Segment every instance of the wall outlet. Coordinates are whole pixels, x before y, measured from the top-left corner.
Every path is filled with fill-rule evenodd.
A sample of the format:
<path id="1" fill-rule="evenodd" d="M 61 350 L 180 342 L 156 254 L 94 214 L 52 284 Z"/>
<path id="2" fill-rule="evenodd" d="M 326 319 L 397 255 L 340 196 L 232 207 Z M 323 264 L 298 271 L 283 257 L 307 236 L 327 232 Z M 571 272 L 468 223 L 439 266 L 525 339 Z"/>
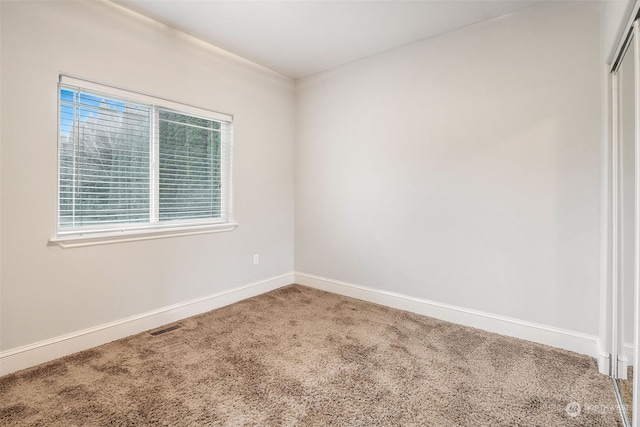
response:
<path id="1" fill-rule="evenodd" d="M 258 265 L 259 263 L 259 254 L 255 254 L 253 257 L 253 263 L 254 265 Z"/>

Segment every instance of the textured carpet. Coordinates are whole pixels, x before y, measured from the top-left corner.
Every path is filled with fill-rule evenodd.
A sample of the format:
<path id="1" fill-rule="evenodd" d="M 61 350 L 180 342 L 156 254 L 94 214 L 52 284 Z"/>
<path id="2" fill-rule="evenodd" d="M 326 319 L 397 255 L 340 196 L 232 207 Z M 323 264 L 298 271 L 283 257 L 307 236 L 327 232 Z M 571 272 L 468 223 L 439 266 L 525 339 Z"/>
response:
<path id="1" fill-rule="evenodd" d="M 180 328 L 158 335 L 143 333 L 0 378 L 0 424 L 4 426 L 122 426 L 145 425 L 190 426 L 215 425 L 246 426 L 620 426 L 611 379 L 598 373 L 594 359 L 565 351 L 493 334 L 300 286 L 293 285 L 179 322 Z"/>
<path id="2" fill-rule="evenodd" d="M 633 367 L 629 366 L 627 370 L 627 380 L 617 380 L 619 390 L 627 412 L 629 419 L 631 419 L 633 414 L 632 413 L 633 387 Z"/>

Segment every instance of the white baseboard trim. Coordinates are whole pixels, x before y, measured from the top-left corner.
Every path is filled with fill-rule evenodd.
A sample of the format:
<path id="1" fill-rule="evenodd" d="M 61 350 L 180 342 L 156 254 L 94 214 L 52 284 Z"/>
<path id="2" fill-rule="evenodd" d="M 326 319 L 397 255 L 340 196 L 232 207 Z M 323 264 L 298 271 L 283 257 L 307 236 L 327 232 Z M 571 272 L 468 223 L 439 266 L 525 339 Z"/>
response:
<path id="1" fill-rule="evenodd" d="M 629 363 L 629 362 L 626 358 L 622 357 L 618 359 L 617 364 L 618 362 L 617 369 L 618 377 L 616 377 L 625 381 L 628 377 L 627 373 L 628 373 L 627 369 L 630 364 Z"/>
<path id="2" fill-rule="evenodd" d="M 608 363 L 608 359 L 598 351 L 598 340 L 595 336 L 478 311 L 353 284 L 303 273 L 296 272 L 286 274 L 207 296 L 176 304 L 134 316 L 67 334 L 24 346 L 0 352 L 0 375 L 4 375 L 80 351 L 84 350 L 218 308 L 294 283 L 395 308 L 412 312 L 459 324 L 565 349 L 597 358 L 601 373 L 605 371 L 604 365 Z"/>
<path id="3" fill-rule="evenodd" d="M 609 376 L 611 375 L 611 358 L 610 354 L 604 351 L 600 350 L 598 357 L 597 356 L 598 369 L 601 374 Z"/>
<path id="4" fill-rule="evenodd" d="M 600 364 L 608 361 L 600 356 L 598 341 L 596 336 L 502 316 L 422 299 L 316 276 L 295 271 L 295 283 L 346 296 L 420 314 L 455 323 L 530 341 L 552 346 L 597 358 Z M 604 366 L 598 368 L 604 370 Z"/>
<path id="5" fill-rule="evenodd" d="M 80 351 L 148 330 L 234 303 L 290 284 L 294 282 L 293 272 L 282 275 L 207 296 L 187 301 L 130 317 L 67 334 L 9 350 L 0 352 L 0 375 L 4 375 Z"/>
<path id="6" fill-rule="evenodd" d="M 624 342 L 623 345 L 623 351 L 622 358 L 624 358 L 629 366 L 633 366 L 634 354 L 634 347 L 632 343 Z"/>

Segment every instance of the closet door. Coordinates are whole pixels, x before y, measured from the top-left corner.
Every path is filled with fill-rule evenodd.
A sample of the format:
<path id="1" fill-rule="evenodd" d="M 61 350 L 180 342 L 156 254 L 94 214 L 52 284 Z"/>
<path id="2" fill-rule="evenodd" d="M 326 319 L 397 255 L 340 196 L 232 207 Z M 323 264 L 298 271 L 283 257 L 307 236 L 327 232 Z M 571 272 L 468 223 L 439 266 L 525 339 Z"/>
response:
<path id="1" fill-rule="evenodd" d="M 636 345 L 637 341 L 638 259 L 638 155 L 637 151 L 639 134 L 640 100 L 638 94 L 638 58 L 637 21 L 630 30 L 626 43 L 622 48 L 613 71 L 614 140 L 613 145 L 613 229 L 614 239 L 613 244 L 614 326 L 612 360 L 612 375 L 616 380 L 617 390 L 627 416 L 626 424 L 637 426 L 638 422 L 634 422 L 631 408 L 635 407 L 633 400 L 635 396 L 632 378 L 633 365 L 637 360 Z"/>

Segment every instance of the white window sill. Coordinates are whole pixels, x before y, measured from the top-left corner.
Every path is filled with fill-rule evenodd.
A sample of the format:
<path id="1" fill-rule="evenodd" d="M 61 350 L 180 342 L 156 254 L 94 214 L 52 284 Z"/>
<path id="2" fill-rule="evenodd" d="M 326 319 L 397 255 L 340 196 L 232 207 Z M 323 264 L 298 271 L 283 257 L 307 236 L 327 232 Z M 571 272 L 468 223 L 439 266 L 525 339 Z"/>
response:
<path id="1" fill-rule="evenodd" d="M 212 233 L 230 231 L 237 227 L 238 223 L 226 223 L 222 224 L 217 224 L 200 226 L 182 227 L 158 229 L 127 230 L 104 233 L 62 234 L 57 236 L 49 240 L 50 244 L 56 245 L 62 248 L 71 248 L 127 242 L 183 236 Z"/>

